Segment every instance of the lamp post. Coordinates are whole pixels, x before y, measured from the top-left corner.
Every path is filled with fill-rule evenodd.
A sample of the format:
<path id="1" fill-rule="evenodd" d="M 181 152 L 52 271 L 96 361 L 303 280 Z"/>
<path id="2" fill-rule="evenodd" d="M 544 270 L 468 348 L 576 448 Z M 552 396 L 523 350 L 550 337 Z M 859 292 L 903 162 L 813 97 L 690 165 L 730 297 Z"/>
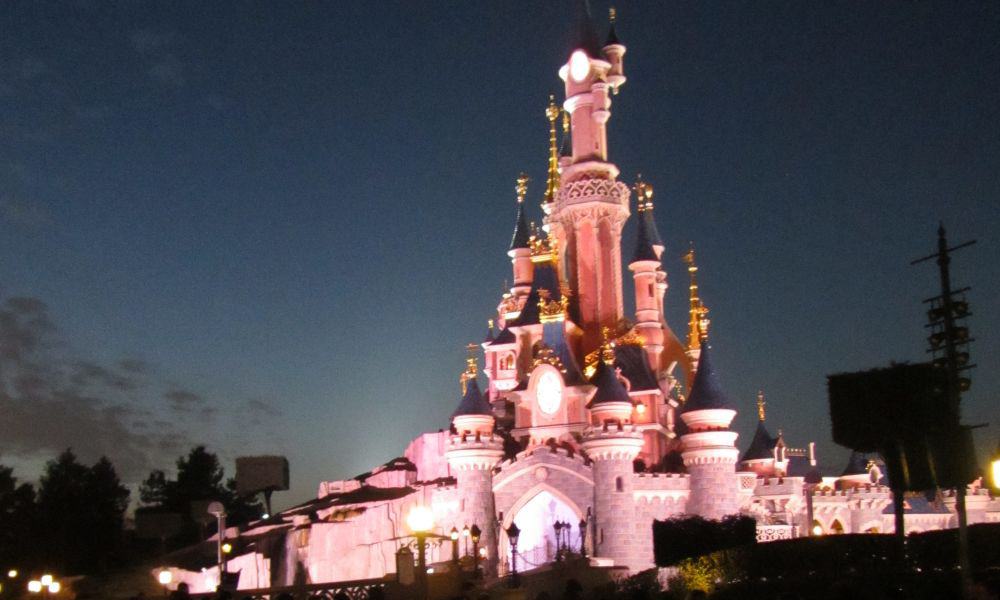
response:
<path id="1" fill-rule="evenodd" d="M 474 578 L 480 578 L 479 563 L 479 549 L 478 545 L 481 537 L 481 531 L 477 524 L 473 524 L 470 529 L 470 535 L 473 545 L 473 561 L 474 571 L 473 569 Z"/>
<path id="2" fill-rule="evenodd" d="M 169 585 L 172 581 L 172 572 L 167 569 L 162 569 L 158 574 L 158 582 L 163 586 L 164 590 L 164 595 L 165 597 L 169 596 Z"/>
<path id="3" fill-rule="evenodd" d="M 427 537 L 434 525 L 433 512 L 426 506 L 417 505 L 412 508 L 406 519 L 407 524 L 416 539 L 418 548 L 418 576 L 421 598 L 427 598 L 428 590 L 426 559 L 426 551 Z"/>
<path id="4" fill-rule="evenodd" d="M 217 562 L 219 570 L 218 586 L 220 589 L 223 585 L 226 568 L 226 554 L 223 549 L 225 532 L 225 520 L 226 514 L 224 506 L 221 502 L 212 501 L 207 508 L 207 513 L 215 516 L 217 521 Z"/>
<path id="5" fill-rule="evenodd" d="M 449 536 L 452 543 L 452 559 L 453 567 L 457 573 L 459 569 L 459 557 L 458 542 L 460 535 L 456 527 L 453 527 L 450 532 Z"/>
<path id="6" fill-rule="evenodd" d="M 581 557 L 586 557 L 586 543 L 587 521 L 582 519 L 578 524 L 580 535 L 580 551 Z"/>
<path id="7" fill-rule="evenodd" d="M 517 568 L 517 547 L 520 530 L 516 524 L 513 521 L 506 531 L 506 532 L 511 545 L 512 553 L 512 562 L 511 575 L 508 587 L 515 588 L 519 587 L 519 582 Z"/>
<path id="8" fill-rule="evenodd" d="M 991 479 L 990 483 L 994 494 L 1000 493 L 1000 442 L 998 445 L 990 461 L 990 471 Z"/>

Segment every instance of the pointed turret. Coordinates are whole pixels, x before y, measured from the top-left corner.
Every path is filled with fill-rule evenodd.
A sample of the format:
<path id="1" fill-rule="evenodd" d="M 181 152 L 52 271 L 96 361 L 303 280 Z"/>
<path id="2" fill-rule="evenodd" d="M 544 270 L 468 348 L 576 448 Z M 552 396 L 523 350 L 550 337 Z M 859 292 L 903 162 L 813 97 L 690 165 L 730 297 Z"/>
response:
<path id="1" fill-rule="evenodd" d="M 522 297 L 530 291 L 533 274 L 533 267 L 531 259 L 531 229 L 527 221 L 524 209 L 524 201 L 527 191 L 528 176 L 522 172 L 517 179 L 515 190 L 517 195 L 517 218 L 508 255 L 511 257 L 513 271 L 514 285 L 511 289 L 511 295 L 518 297 Z"/>
<path id="2" fill-rule="evenodd" d="M 687 413 L 704 410 L 729 410 L 735 412 L 734 406 L 723 391 L 718 382 L 711 359 L 710 346 L 703 344 L 701 350 L 699 365 L 687 401 L 684 406 L 684 412 Z"/>
<path id="3" fill-rule="evenodd" d="M 528 178 L 523 172 L 517 180 L 516 193 L 517 191 L 517 210 L 515 226 L 509 250 L 512 251 L 519 249 L 528 249 L 531 232 L 527 220 L 524 209 L 524 198 L 526 194 Z"/>
<path id="4" fill-rule="evenodd" d="M 631 412 L 631 400 L 627 390 L 618 377 L 615 368 L 604 361 L 600 361 L 593 376 L 589 382 L 598 389 L 586 407 L 593 408 L 597 405 L 609 403 L 624 403 L 629 404 L 629 412 Z"/>
<path id="5" fill-rule="evenodd" d="M 598 39 L 598 35 L 590 11 L 589 2 L 586 0 L 578 0 L 577 19 L 576 31 L 574 32 L 573 47 L 574 50 L 579 49 L 585 51 L 590 58 L 602 58 L 601 48 Z"/>
<path id="6" fill-rule="evenodd" d="M 471 379 L 466 382 L 465 391 L 459 404 L 455 411 L 453 412 L 452 417 L 476 415 L 486 415 L 491 416 L 492 412 L 490 404 L 481 393 L 476 379 Z"/>
<path id="7" fill-rule="evenodd" d="M 609 28 L 607 37 L 605 43 L 605 47 L 613 45 L 620 45 L 621 43 L 617 35 L 615 24 L 616 24 L 616 7 L 609 7 Z"/>
<path id="8" fill-rule="evenodd" d="M 639 214 L 636 246 L 633 255 L 632 262 L 647 261 L 659 261 L 663 246 L 656 228 L 655 223 L 652 219 L 653 198 L 653 189 L 651 185 L 643 181 L 640 174 L 634 188 L 637 195 L 637 210 Z"/>
<path id="9" fill-rule="evenodd" d="M 542 206 L 546 215 L 550 214 L 556 198 L 560 185 L 559 160 L 559 150 L 557 140 L 557 131 L 556 122 L 562 112 L 556 104 L 554 96 L 550 95 L 549 104 L 546 110 L 546 116 L 549 122 L 549 145 L 546 190 L 543 197 Z"/>
<path id="10" fill-rule="evenodd" d="M 623 73 L 623 59 L 626 49 L 619 39 L 616 30 L 616 9 L 612 6 L 609 10 L 609 28 L 608 35 L 603 50 L 604 55 L 612 67 L 607 74 L 607 80 L 612 89 L 612 93 L 617 94 L 620 87 L 625 83 L 626 79 Z"/>

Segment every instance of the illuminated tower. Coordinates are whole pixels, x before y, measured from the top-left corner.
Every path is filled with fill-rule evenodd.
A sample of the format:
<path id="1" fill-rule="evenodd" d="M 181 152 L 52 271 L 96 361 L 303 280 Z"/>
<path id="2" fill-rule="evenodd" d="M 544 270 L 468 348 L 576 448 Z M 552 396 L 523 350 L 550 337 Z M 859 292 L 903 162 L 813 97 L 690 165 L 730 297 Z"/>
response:
<path id="1" fill-rule="evenodd" d="M 653 190 L 652 186 L 640 180 L 636 183 L 637 203 L 637 211 L 639 215 L 638 231 L 635 250 L 628 268 L 633 272 L 636 314 L 636 330 L 644 339 L 647 356 L 650 366 L 656 371 L 660 370 L 660 359 L 663 349 L 664 337 L 662 307 L 662 298 L 666 288 L 665 275 L 661 268 L 660 258 L 664 248 L 652 219 L 652 205 Z"/>
<path id="2" fill-rule="evenodd" d="M 482 396 L 477 381 L 477 369 L 474 357 L 470 356 L 467 368 L 462 377 L 463 397 L 452 417 L 453 432 L 445 455 L 463 500 L 462 523 L 475 524 L 482 530 L 481 545 L 487 553 L 484 565 L 488 574 L 495 570 L 497 554 L 497 539 L 494 527 L 495 509 L 492 482 L 493 469 L 503 456 L 502 439 L 494 434 L 495 420 L 488 400 Z"/>
<path id="3" fill-rule="evenodd" d="M 629 215 L 628 203 L 630 192 L 626 185 L 617 181 L 619 169 L 608 160 L 606 126 L 610 116 L 611 94 L 623 85 L 622 59 L 625 49 L 613 32 L 607 43 L 601 48 L 589 18 L 583 18 L 574 49 L 559 74 L 565 83 L 564 109 L 569 115 L 571 134 L 571 155 L 563 159 L 558 195 L 547 221 L 558 242 L 563 275 L 569 284 L 584 332 L 583 351 L 588 352 L 599 347 L 602 327 L 614 328 L 623 315 L 621 252 L 620 246 L 622 226 Z"/>
<path id="4" fill-rule="evenodd" d="M 718 519 L 737 512 L 739 504 L 735 466 L 739 455 L 735 444 L 738 434 L 729 429 L 736 412 L 718 384 L 711 361 L 707 338 L 703 336 L 700 340 L 700 363 L 681 416 L 688 430 L 681 438 L 683 462 L 690 476 L 690 493 L 687 512 L 712 519 Z"/>
<path id="5" fill-rule="evenodd" d="M 637 561 L 634 535 L 649 533 L 640 531 L 636 524 L 633 491 L 634 461 L 643 446 L 643 436 L 629 420 L 633 407 L 632 400 L 613 367 L 614 355 L 606 340 L 601 359 L 591 380 L 596 390 L 588 406 L 591 411 L 592 424 L 584 434 L 582 447 L 591 460 L 594 485 L 594 523 L 592 532 L 595 556 L 614 560 L 615 565 L 630 565 Z"/>

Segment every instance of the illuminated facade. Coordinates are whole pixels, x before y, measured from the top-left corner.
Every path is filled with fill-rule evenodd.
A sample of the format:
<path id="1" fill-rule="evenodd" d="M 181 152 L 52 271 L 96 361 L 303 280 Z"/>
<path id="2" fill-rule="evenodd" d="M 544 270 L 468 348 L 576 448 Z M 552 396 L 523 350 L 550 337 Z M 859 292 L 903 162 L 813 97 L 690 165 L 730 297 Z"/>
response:
<path id="1" fill-rule="evenodd" d="M 638 570 L 653 567 L 651 521 L 689 513 L 715 518 L 742 512 L 757 517 L 763 540 L 800 536 L 818 526 L 820 532 L 892 531 L 891 496 L 865 460 L 838 477 L 818 477 L 813 449 L 788 448 L 781 433 L 773 439 L 764 427 L 764 397 L 758 398 L 759 428 L 742 458 L 731 425 L 737 409 L 716 382 L 708 339 L 708 312 L 698 295 L 694 251 L 687 253 L 690 310 L 685 342 L 680 341 L 663 317 L 668 278 L 660 260 L 665 248 L 655 225 L 652 186 L 641 181 L 626 186 L 610 156 L 607 135 L 613 98 L 626 82 L 623 65 L 625 50 L 612 24 L 604 45 L 586 26 L 559 73 L 566 89 L 562 107 L 550 102 L 548 175 L 539 213 L 542 227 L 529 224 L 526 176 L 517 179 L 515 228 L 509 250 L 513 285 L 500 297 L 485 340 L 473 346 L 461 379 L 462 395 L 445 431 L 419 435 L 399 458 L 354 479 L 320 483 L 317 499 L 226 535 L 239 541 L 228 569 L 241 572 L 241 587 L 375 578 L 395 571 L 395 554 L 407 534 L 404 517 L 415 506 L 430 506 L 438 535 L 458 531 L 461 556 L 474 552 L 466 529 L 476 524 L 486 572 L 495 575 L 510 569 L 511 546 L 505 531 L 515 522 L 519 527 L 518 562 L 523 570 L 555 560 L 561 551 L 584 552 L 594 563 Z M 947 497 L 939 503 L 912 502 L 907 522 L 916 529 L 945 528 L 955 521 Z M 974 486 L 969 495 L 969 521 L 1000 520 L 997 503 Z M 176 570 L 175 581 L 185 580 L 198 592 L 218 574 Z M 446 569 L 453 551 L 450 541 L 430 548 L 430 562 Z M 636 227 L 636 245 L 623 258 L 622 233 L 625 226 Z M 626 313 L 626 287 L 633 289 L 633 312 Z M 811 520 L 805 498 L 814 489 Z M 691 382 L 685 395 L 678 380 Z"/>

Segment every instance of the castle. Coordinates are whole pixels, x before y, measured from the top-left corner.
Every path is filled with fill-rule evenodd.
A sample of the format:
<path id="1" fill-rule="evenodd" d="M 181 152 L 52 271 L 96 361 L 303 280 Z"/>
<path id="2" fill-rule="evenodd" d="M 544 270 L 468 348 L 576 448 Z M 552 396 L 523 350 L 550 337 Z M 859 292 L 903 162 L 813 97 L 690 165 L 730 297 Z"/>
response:
<path id="1" fill-rule="evenodd" d="M 460 555 L 478 554 L 488 575 L 501 575 L 510 569 L 514 551 L 506 533 L 513 523 L 518 527 L 517 562 L 522 571 L 551 562 L 564 552 L 588 555 L 593 564 L 623 566 L 635 571 L 653 567 L 652 521 L 680 515 L 698 515 L 715 519 L 742 512 L 757 519 L 759 540 L 849 532 L 888 532 L 894 530 L 891 497 L 877 460 L 855 454 L 841 475 L 819 474 L 813 444 L 794 449 L 766 429 L 764 394 L 757 396 L 758 427 L 742 456 L 731 424 L 738 408 L 720 387 L 713 369 L 707 310 L 698 295 L 695 253 L 687 252 L 689 320 L 682 343 L 663 317 L 668 278 L 660 260 L 665 250 L 653 217 L 653 188 L 642 180 L 626 186 L 610 157 L 607 136 L 613 98 L 625 84 L 624 44 L 617 37 L 613 20 L 603 45 L 592 27 L 582 27 L 576 44 L 558 73 L 565 85 L 565 101 L 548 105 L 549 147 L 547 180 L 541 204 L 542 227 L 529 224 L 525 176 L 516 185 L 516 215 L 509 250 L 513 284 L 500 299 L 485 340 L 471 347 L 454 413 L 441 431 L 421 434 L 397 458 L 352 480 L 321 482 L 316 499 L 225 534 L 235 546 L 226 569 L 240 573 L 240 588 L 375 578 L 396 571 L 396 553 L 409 534 L 405 517 L 418 505 L 432 510 L 436 535 L 457 535 Z M 956 523 L 953 497 L 907 499 L 906 524 L 914 531 L 952 527 Z M 976 483 L 968 488 L 969 522 L 1000 521 L 1000 504 Z M 204 569 L 173 567 L 175 582 L 186 581 L 194 592 L 213 589 L 219 574 L 209 562 Z M 430 567 L 451 561 L 453 544 L 447 542 L 429 547 Z M 622 232 L 625 226 L 636 227 L 636 245 L 622 256 Z M 625 276 L 631 274 L 634 312 L 626 313 Z M 469 529 L 481 532 L 473 544 Z"/>

